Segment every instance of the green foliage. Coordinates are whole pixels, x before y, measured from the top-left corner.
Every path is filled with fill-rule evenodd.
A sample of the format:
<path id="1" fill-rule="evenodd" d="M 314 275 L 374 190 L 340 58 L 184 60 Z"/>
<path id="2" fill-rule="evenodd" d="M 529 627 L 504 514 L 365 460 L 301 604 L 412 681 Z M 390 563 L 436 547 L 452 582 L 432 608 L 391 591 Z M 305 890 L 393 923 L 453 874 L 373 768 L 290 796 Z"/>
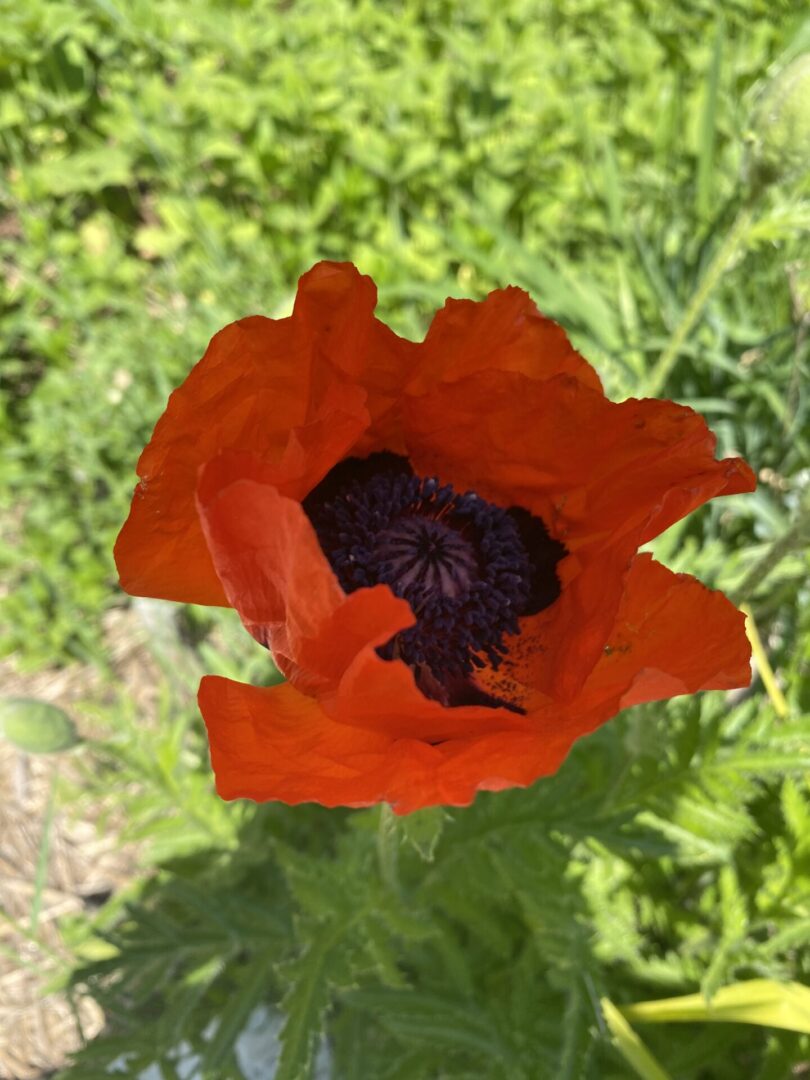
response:
<path id="1" fill-rule="evenodd" d="M 0 570 L 4 582 L 0 648 L 32 666 L 81 658 L 110 675 L 101 629 L 104 608 L 121 604 L 110 551 L 134 482 L 133 465 L 168 397 L 220 325 L 256 310 L 274 316 L 288 309 L 297 276 L 319 257 L 351 258 L 380 284 L 380 315 L 415 337 L 448 294 L 478 296 L 509 282 L 528 288 L 543 310 L 562 321 L 618 399 L 654 385 L 705 413 L 724 451 L 743 452 L 763 480 L 755 495 L 726 499 L 676 526 L 652 545 L 659 560 L 749 601 L 789 706 L 782 720 L 761 689 L 637 708 L 580 743 L 558 774 L 526 790 L 481 795 L 470 809 L 429 811 L 400 822 L 387 813 L 222 803 L 215 797 L 193 694 L 202 671 L 268 684 L 278 676 L 230 614 L 181 613 L 183 633 L 167 606 L 137 605 L 162 670 L 156 724 L 115 684 L 90 719 L 105 734 L 72 752 L 85 773 L 69 797 L 75 813 L 103 801 L 110 825 L 141 845 L 145 873 L 97 910 L 62 922 L 74 963 L 63 979 L 101 1002 L 108 1024 L 63 1076 L 92 1080 L 123 1054 L 129 1076 L 155 1062 L 174 1077 L 181 1041 L 198 1056 L 205 1080 L 241 1078 L 236 1040 L 258 1003 L 283 1015 L 277 1078 L 306 1080 L 326 1045 L 336 1080 L 620 1080 L 630 1074 L 600 1007 L 718 990 L 745 979 L 808 982 L 810 948 L 810 611 L 803 526 L 810 469 L 808 394 L 810 279 L 806 248 L 810 201 L 796 86 L 804 87 L 810 31 L 803 4 L 672 4 L 657 0 L 410 1 L 394 9 L 369 0 L 122 3 L 0 2 L 0 354 Z M 651 1025 L 638 1032 L 652 1057 L 676 1080 L 781 1080 L 810 1059 L 808 1036 L 792 1031 L 698 1022 L 685 1026 Z M 44 886 L 48 829 L 34 894 Z"/>
<path id="2" fill-rule="evenodd" d="M 117 724 L 93 752 L 97 774 L 81 797 L 93 798 L 92 785 L 104 788 L 161 855 L 157 873 L 88 918 L 65 925 L 77 960 L 72 983 L 91 990 L 105 1008 L 112 1032 L 88 1045 L 66 1077 L 94 1076 L 126 1049 L 134 1065 L 168 1061 L 181 1039 L 201 1053 L 208 1076 L 240 1077 L 233 1046 L 254 1005 L 271 1003 L 285 1015 L 278 1078 L 309 1077 L 322 1031 L 326 1030 L 336 1077 L 504 1078 L 624 1076 L 598 1003 L 606 995 L 617 1005 L 702 990 L 708 996 L 730 983 L 756 978 L 803 982 L 810 978 L 808 941 L 810 760 L 806 726 L 785 724 L 775 734 L 766 707 L 754 697 L 732 706 L 719 694 L 633 710 L 578 745 L 558 774 L 526 790 L 481 795 L 470 809 L 442 811 L 442 832 L 428 849 L 414 845 L 409 822 L 381 817 L 378 809 L 357 812 L 220 803 L 202 783 L 209 767 L 188 687 L 164 702 L 165 719 L 149 736 L 150 756 L 122 755 L 133 735 Z M 798 1062 L 808 1048 L 801 1035 L 732 1024 L 693 1025 L 687 1037 L 673 1037 L 665 1025 L 644 1026 L 643 1040 L 656 1060 L 674 1077 L 767 1076 L 768 1057 Z M 203 828 L 189 835 L 191 806 Z M 163 787 L 155 778 L 153 761 L 162 761 Z M 379 843 L 382 826 L 394 858 Z"/>
<path id="3" fill-rule="evenodd" d="M 296 277 L 318 257 L 352 258 L 380 284 L 381 314 L 407 333 L 421 334 L 428 316 L 451 293 L 477 295 L 508 281 L 528 287 L 546 312 L 563 320 L 617 394 L 632 392 L 680 319 L 744 192 L 740 182 L 746 124 L 770 69 L 801 38 L 800 6 L 730 8 L 723 23 L 706 6 L 659 3 L 512 0 L 507 19 L 492 18 L 491 0 L 462 5 L 414 1 L 396 14 L 368 0 L 279 5 L 261 0 L 228 8 L 214 2 L 72 5 L 55 0 L 33 0 L 22 7 L 7 4 L 0 25 L 0 154 L 8 168 L 0 192 L 0 254 L 5 268 L 0 327 L 3 415 L 0 568 L 10 584 L 1 644 L 37 664 L 59 655 L 91 659 L 99 651 L 98 615 L 114 596 L 111 543 L 126 511 L 134 461 L 167 397 L 223 323 L 255 310 L 271 314 L 287 306 Z M 801 231 L 810 223 L 804 176 L 790 188 L 767 189 L 734 257 L 756 251 L 756 276 L 740 265 L 716 289 L 667 389 L 702 408 L 716 425 L 724 449 L 734 446 L 781 477 L 794 476 L 808 456 L 806 403 L 799 391 L 808 345 L 795 337 L 786 269 L 800 260 Z M 764 529 L 784 501 L 764 494 L 754 510 Z"/>

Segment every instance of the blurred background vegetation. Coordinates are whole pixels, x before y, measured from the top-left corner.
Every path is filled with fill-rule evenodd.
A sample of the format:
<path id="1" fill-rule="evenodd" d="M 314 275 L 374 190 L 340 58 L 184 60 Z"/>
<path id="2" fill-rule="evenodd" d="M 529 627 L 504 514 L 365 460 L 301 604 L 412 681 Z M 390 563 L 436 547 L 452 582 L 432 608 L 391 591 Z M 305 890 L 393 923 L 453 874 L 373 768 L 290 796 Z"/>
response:
<path id="1" fill-rule="evenodd" d="M 810 483 L 810 24 L 804 3 L 637 0 L 413 0 L 394 6 L 363 0 L 86 0 L 0 0 L 0 454 L 0 643 L 7 694 L 66 706 L 84 738 L 46 769 L 5 722 L 21 816 L 32 829 L 30 889 L 1 910 L 23 967 L 69 1005 L 64 1046 L 88 1041 L 69 1077 L 79 1080 L 161 1064 L 148 1080 L 184 1075 L 176 1048 L 184 1040 L 200 1077 L 496 1078 L 658 1077 L 780 1080 L 810 1071 L 809 1017 L 780 1028 L 762 1011 L 757 1024 L 638 1025 L 662 1072 L 636 1059 L 615 1015 L 598 1006 L 721 989 L 753 978 L 802 983 L 810 973 L 810 623 L 807 514 Z M 129 600 L 117 589 L 111 550 L 134 484 L 134 463 L 169 395 L 221 325 L 249 313 L 286 314 L 298 276 L 320 257 L 350 259 L 379 283 L 379 316 L 415 338 L 447 295 L 478 297 L 507 282 L 523 286 L 597 367 L 611 396 L 667 395 L 700 409 L 718 435 L 720 453 L 742 452 L 761 477 L 757 494 L 718 501 L 656 543 L 657 557 L 751 604 L 763 647 L 753 691 L 635 709 L 578 746 L 558 776 L 523 792 L 482 796 L 470 810 L 414 816 L 395 836 L 377 832 L 378 815 L 217 802 L 193 693 L 203 670 L 261 683 L 273 675 L 230 616 Z M 61 833 L 82 818 L 131 853 L 119 882 L 71 886 L 78 899 L 51 939 L 42 929 Z M 257 1072 L 236 1041 L 262 1005 L 282 1033 Z M 39 1076 L 48 1063 L 42 1046 L 20 1050 L 18 1026 L 0 1076 Z M 31 812 L 20 768 L 44 794 Z"/>

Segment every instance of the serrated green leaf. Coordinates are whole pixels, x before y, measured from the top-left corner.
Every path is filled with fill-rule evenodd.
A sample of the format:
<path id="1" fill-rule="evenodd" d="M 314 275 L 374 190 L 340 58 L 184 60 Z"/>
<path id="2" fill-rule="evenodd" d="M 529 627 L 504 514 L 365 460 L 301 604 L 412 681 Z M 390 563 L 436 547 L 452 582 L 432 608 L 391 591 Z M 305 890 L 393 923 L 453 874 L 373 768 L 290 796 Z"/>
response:
<path id="1" fill-rule="evenodd" d="M 317 1037 L 320 1035 L 322 1018 L 328 1004 L 331 984 L 346 977 L 346 954 L 339 954 L 336 948 L 348 926 L 347 921 L 341 920 L 336 924 L 321 928 L 302 954 L 282 969 L 282 977 L 287 981 L 290 988 L 282 1003 L 285 1020 L 280 1036 L 282 1051 L 275 1080 L 305 1080 L 310 1076 Z"/>
<path id="2" fill-rule="evenodd" d="M 593 1044 L 589 1034 L 586 1021 L 585 1000 L 581 979 L 575 978 L 568 992 L 562 1023 L 563 1039 L 558 1067 L 555 1075 L 558 1080 L 578 1080 L 583 1076 L 586 1063 L 590 1056 Z"/>
<path id="3" fill-rule="evenodd" d="M 401 837 L 414 848 L 424 861 L 432 862 L 434 858 L 436 849 L 442 834 L 447 815 L 442 807 L 432 807 L 412 813 L 403 818 L 400 825 Z"/>
<path id="4" fill-rule="evenodd" d="M 434 994 L 382 989 L 372 992 L 356 991 L 343 998 L 349 1005 L 374 1014 L 383 1025 L 405 1040 L 425 1042 L 478 1055 L 483 1054 L 495 1060 L 508 1060 L 512 1050 L 503 1040 L 488 1015 L 472 1002 L 463 1004 L 441 998 Z"/>
<path id="5" fill-rule="evenodd" d="M 247 968 L 240 973 L 240 984 L 231 995 L 225 1007 L 218 1013 L 216 1030 L 203 1051 L 201 1066 L 205 1073 L 210 1072 L 216 1075 L 232 1051 L 238 1036 L 247 1023 L 251 1013 L 258 1003 L 268 996 L 268 980 L 272 965 L 272 955 L 263 954 L 250 962 Z"/>

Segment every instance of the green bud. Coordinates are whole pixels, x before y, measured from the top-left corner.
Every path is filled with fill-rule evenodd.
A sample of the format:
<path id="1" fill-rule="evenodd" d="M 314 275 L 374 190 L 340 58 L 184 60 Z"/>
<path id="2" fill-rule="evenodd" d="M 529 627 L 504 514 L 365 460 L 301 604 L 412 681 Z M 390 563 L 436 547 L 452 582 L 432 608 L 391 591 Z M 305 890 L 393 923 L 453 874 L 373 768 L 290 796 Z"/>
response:
<path id="1" fill-rule="evenodd" d="M 0 734 L 19 750 L 36 754 L 64 751 L 78 744 L 81 740 L 70 717 L 58 707 L 37 699 L 9 698 L 0 700 Z"/>

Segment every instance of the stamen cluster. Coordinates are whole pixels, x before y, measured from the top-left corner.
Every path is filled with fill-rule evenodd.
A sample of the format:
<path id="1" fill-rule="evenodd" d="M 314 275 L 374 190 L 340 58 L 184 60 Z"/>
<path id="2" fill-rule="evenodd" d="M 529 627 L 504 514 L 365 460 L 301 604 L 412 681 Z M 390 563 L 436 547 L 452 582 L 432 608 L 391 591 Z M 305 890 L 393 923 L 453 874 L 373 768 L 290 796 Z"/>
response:
<path id="1" fill-rule="evenodd" d="M 532 563 L 511 513 L 469 492 L 459 493 L 436 478 L 414 476 L 406 460 L 388 453 L 343 462 L 303 502 L 323 549 L 345 591 L 384 583 L 412 605 L 418 624 L 398 634 L 379 651 L 388 658 L 400 658 L 418 671 L 427 668 L 440 683 L 470 677 L 476 669 L 489 665 L 497 669 L 507 651 L 505 635 L 518 633 L 518 618 L 529 605 L 532 586 Z"/>

